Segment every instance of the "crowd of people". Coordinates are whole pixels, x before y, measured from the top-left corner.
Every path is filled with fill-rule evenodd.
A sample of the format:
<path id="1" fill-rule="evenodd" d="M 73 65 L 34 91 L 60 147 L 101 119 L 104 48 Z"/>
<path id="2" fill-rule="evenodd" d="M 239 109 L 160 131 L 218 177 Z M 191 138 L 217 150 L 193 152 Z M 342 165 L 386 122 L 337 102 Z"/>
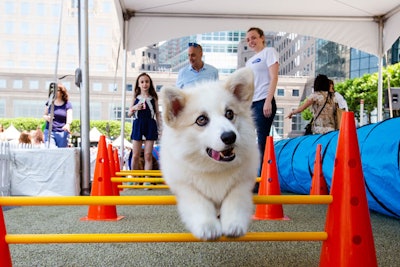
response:
<path id="1" fill-rule="evenodd" d="M 7 142 L 11 141 L 12 144 L 18 146 L 16 147 L 25 148 L 44 148 L 44 135 L 39 125 L 37 129 L 29 131 L 25 130 L 22 131 L 19 135 L 18 139 L 10 140 L 9 141 L 5 133 L 4 127 L 1 123 L 0 126 L 0 142 Z"/>

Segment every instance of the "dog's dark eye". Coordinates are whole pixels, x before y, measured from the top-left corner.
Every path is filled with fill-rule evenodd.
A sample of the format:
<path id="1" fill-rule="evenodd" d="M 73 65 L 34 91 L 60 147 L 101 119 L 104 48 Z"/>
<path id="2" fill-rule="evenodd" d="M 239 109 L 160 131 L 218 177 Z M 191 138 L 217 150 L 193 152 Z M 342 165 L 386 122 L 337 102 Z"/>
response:
<path id="1" fill-rule="evenodd" d="M 227 111 L 226 109 L 225 117 L 229 120 L 233 120 L 234 116 L 234 114 L 233 110 L 228 109 Z"/>
<path id="2" fill-rule="evenodd" d="M 199 116 L 196 120 L 196 124 L 200 126 L 205 126 L 209 121 L 208 117 L 204 115 Z"/>

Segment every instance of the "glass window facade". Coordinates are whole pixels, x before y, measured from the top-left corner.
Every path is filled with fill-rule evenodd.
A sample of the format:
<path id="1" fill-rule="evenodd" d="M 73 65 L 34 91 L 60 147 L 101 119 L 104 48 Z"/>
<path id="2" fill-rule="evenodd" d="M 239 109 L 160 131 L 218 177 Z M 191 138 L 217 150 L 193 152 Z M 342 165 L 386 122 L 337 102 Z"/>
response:
<path id="1" fill-rule="evenodd" d="M 376 72 L 378 71 L 378 59 L 377 57 L 358 50 L 356 49 L 351 48 L 351 53 L 350 51 L 351 56 L 350 65 L 350 71 L 349 78 L 351 79 L 363 76 L 364 74 Z"/>
<path id="2" fill-rule="evenodd" d="M 276 114 L 274 118 L 273 124 L 277 133 L 281 136 L 283 136 L 284 132 L 284 109 L 282 108 L 277 108 L 277 110 Z"/>

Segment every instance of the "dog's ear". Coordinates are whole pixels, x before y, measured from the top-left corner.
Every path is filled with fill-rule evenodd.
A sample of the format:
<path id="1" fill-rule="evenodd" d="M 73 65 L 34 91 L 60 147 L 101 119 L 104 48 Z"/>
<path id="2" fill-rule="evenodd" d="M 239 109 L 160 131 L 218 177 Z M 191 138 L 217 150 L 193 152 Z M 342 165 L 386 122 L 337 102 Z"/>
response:
<path id="1" fill-rule="evenodd" d="M 163 120 L 167 125 L 171 125 L 182 111 L 184 107 L 186 102 L 185 97 L 183 90 L 176 88 L 170 88 L 166 87 L 161 90 L 163 114 Z"/>
<path id="2" fill-rule="evenodd" d="M 231 92 L 239 101 L 250 102 L 251 102 L 253 97 L 254 91 L 254 78 L 253 71 L 249 68 L 241 68 L 233 73 L 227 80 L 225 84 L 225 88 Z"/>

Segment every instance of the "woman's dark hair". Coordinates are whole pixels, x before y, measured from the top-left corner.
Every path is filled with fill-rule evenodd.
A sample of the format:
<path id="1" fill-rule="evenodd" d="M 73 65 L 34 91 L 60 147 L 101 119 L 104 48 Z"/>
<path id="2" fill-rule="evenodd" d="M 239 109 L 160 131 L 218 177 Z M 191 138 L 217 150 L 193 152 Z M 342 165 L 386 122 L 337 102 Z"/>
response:
<path id="1" fill-rule="evenodd" d="M 156 100 L 158 100 L 158 96 L 157 94 L 151 78 L 147 73 L 141 73 L 137 78 L 135 86 L 134 98 L 135 98 L 139 95 L 140 95 L 141 90 L 139 86 L 139 79 L 143 76 L 147 76 L 149 78 L 150 82 L 149 92 L 150 96 L 151 96 Z"/>
<path id="2" fill-rule="evenodd" d="M 327 76 L 322 74 L 320 74 L 315 78 L 314 83 L 314 91 L 329 91 L 329 80 Z"/>

